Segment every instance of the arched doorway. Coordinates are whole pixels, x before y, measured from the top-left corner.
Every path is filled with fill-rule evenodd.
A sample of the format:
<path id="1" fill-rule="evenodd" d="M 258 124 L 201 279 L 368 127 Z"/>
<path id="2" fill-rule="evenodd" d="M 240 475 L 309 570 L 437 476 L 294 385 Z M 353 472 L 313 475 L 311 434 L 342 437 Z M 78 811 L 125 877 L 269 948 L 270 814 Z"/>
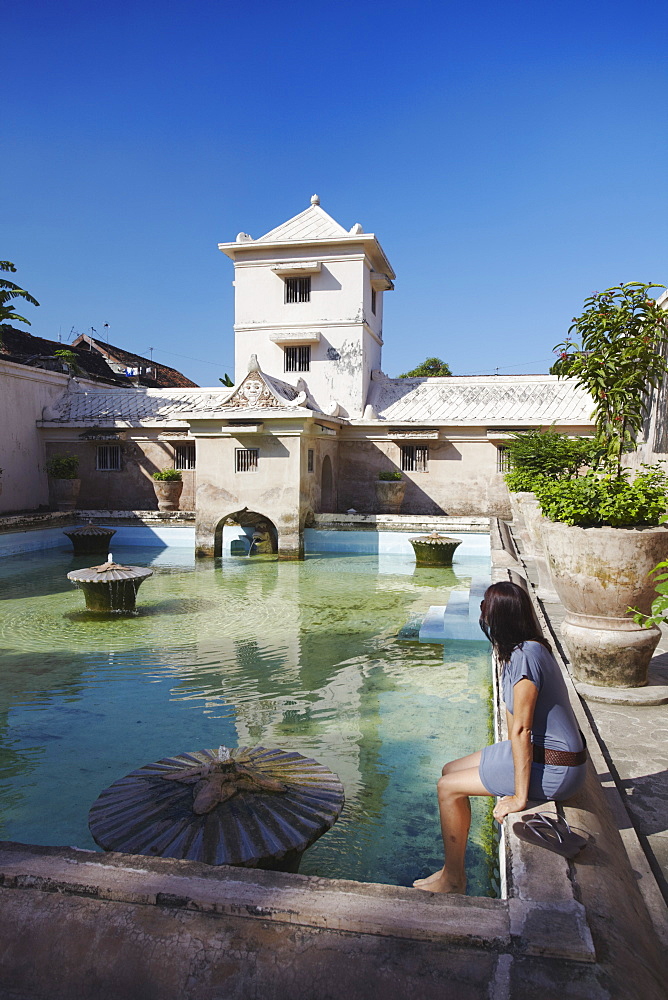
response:
<path id="1" fill-rule="evenodd" d="M 325 455 L 322 462 L 321 473 L 320 513 L 335 513 L 335 498 L 333 481 L 332 464 L 329 455 Z"/>
<path id="2" fill-rule="evenodd" d="M 263 514 L 243 508 L 222 518 L 216 526 L 214 546 L 214 557 L 221 557 L 223 553 L 225 528 L 237 529 L 230 544 L 232 554 L 247 555 L 251 549 L 258 554 L 276 553 L 278 548 L 278 534 L 275 524 Z M 234 546 L 235 541 L 240 544 Z"/>

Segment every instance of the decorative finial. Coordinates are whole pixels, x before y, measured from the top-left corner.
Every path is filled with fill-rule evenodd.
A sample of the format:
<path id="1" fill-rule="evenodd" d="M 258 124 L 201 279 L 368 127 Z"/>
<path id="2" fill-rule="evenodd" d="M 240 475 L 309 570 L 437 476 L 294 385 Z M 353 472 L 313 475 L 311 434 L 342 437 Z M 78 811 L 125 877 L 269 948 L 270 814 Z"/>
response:
<path id="1" fill-rule="evenodd" d="M 318 195 L 317 194 L 313 194 L 310 200 L 312 205 L 316 206 L 320 205 L 320 199 Z"/>
<path id="2" fill-rule="evenodd" d="M 257 356 L 256 354 L 252 354 L 249 361 L 248 372 L 256 372 L 260 371 L 260 368 Z"/>

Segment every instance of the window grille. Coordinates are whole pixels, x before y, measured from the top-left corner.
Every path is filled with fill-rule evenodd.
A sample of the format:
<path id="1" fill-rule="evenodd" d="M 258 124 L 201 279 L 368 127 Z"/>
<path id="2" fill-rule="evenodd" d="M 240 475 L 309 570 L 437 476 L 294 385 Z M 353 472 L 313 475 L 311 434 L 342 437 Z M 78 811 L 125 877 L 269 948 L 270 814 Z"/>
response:
<path id="1" fill-rule="evenodd" d="M 96 471 L 120 471 L 121 467 L 120 452 L 120 445 L 101 445 L 96 447 Z"/>
<path id="2" fill-rule="evenodd" d="M 236 459 L 236 472 L 255 472 L 258 468 L 258 463 L 259 449 L 235 449 Z"/>
<path id="3" fill-rule="evenodd" d="M 195 443 L 188 443 L 186 444 L 177 444 L 175 447 L 175 454 L 174 469 L 182 471 L 188 471 L 196 469 L 196 464 Z"/>
<path id="4" fill-rule="evenodd" d="M 401 445 L 401 467 L 402 471 L 413 472 L 428 472 L 428 446 L 408 445 Z"/>
<path id="5" fill-rule="evenodd" d="M 507 447 L 501 446 L 497 450 L 497 472 L 502 473 L 506 473 L 510 471 L 509 450 Z"/>
<path id="6" fill-rule="evenodd" d="M 308 372 L 310 369 L 310 345 L 305 346 L 290 346 L 285 348 L 285 366 L 284 370 L 287 372 Z"/>
<path id="7" fill-rule="evenodd" d="M 293 303 L 306 302 L 310 301 L 311 287 L 311 275 L 303 277 L 295 277 L 287 278 L 285 282 L 285 303 Z"/>
<path id="8" fill-rule="evenodd" d="M 314 470 L 314 449 L 308 449 L 307 458 L 307 471 L 311 474 Z"/>
<path id="9" fill-rule="evenodd" d="M 374 315 L 376 314 L 377 293 L 375 289 L 372 288 L 371 293 L 371 310 Z"/>

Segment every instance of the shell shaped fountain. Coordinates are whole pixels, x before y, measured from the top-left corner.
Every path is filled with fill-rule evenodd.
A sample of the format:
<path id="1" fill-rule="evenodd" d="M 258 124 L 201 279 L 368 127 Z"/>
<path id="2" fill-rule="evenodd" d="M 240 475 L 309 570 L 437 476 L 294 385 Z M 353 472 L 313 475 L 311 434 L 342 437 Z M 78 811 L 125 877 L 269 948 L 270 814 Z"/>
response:
<path id="1" fill-rule="evenodd" d="M 454 552 L 461 543 L 461 540 L 435 532 L 427 535 L 409 537 L 415 553 L 417 567 L 452 567 Z"/>
<path id="2" fill-rule="evenodd" d="M 103 850 L 193 860 L 213 865 L 227 865 L 297 872 L 301 854 L 335 823 L 344 805 L 344 791 L 339 777 L 322 764 L 293 751 L 257 746 L 229 749 L 225 747 L 176 755 L 144 766 L 115 781 L 99 797 L 89 812 L 89 825 L 93 838 Z"/>
<path id="3" fill-rule="evenodd" d="M 69 572 L 66 577 L 84 592 L 87 610 L 101 612 L 130 612 L 135 610 L 137 590 L 143 581 L 153 575 L 153 571 L 143 567 L 119 565 L 110 560 L 101 565 Z"/>
<path id="4" fill-rule="evenodd" d="M 97 554 L 105 555 L 109 550 L 109 543 L 116 530 L 93 524 L 92 521 L 87 524 L 74 529 L 67 530 L 63 532 L 72 542 L 75 556 L 81 556 Z"/>

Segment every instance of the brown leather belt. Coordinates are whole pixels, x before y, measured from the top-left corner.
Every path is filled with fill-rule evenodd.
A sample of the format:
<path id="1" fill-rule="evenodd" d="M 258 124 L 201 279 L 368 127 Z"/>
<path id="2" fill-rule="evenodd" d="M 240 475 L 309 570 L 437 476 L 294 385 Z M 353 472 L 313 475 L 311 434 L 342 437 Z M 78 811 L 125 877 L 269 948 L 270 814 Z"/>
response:
<path id="1" fill-rule="evenodd" d="M 585 763 L 587 758 L 587 753 L 586 746 L 579 752 L 567 751 L 553 749 L 533 744 L 533 762 L 543 764 L 557 766 L 578 766 Z"/>

